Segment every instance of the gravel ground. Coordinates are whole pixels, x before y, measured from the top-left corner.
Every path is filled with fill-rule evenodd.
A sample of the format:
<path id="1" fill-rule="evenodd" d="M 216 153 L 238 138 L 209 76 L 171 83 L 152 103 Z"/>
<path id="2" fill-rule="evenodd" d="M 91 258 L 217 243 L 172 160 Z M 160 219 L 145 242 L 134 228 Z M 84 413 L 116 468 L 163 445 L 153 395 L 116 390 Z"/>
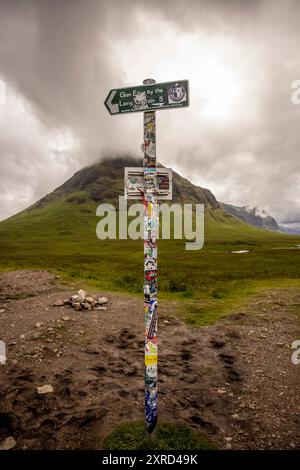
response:
<path id="1" fill-rule="evenodd" d="M 7 346 L 7 365 L 0 365 L 0 443 L 11 436 L 15 441 L 15 449 L 101 449 L 104 436 L 121 422 L 143 418 L 143 298 L 103 292 L 90 294 L 108 296 L 107 311 L 76 311 L 68 306 L 54 307 L 54 302 L 59 298 L 69 297 L 79 289 L 77 285 L 64 283 L 56 276 L 45 271 L 26 271 L 0 273 L 0 339 L 5 341 Z M 254 297 L 249 305 L 211 326 L 199 329 L 190 328 L 176 318 L 176 303 L 164 301 L 159 306 L 159 415 L 161 420 L 185 423 L 206 434 L 224 449 L 289 449 L 300 448 L 300 365 L 294 365 L 291 360 L 291 343 L 300 337 L 299 315 L 300 311 L 300 292 L 295 289 L 271 291 L 267 295 Z M 54 392 L 39 394 L 36 389 L 44 385 L 51 385 Z"/>

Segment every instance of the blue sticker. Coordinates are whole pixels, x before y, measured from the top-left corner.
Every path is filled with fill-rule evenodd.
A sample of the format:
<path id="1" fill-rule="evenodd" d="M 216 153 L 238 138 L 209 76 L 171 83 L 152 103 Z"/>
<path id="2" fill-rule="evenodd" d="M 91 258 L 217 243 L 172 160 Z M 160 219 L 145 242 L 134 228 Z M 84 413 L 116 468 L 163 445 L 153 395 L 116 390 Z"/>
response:
<path id="1" fill-rule="evenodd" d="M 158 398 L 158 394 L 156 390 L 146 390 L 145 393 L 145 406 L 146 422 L 153 425 L 156 424 L 158 411 L 158 404 L 157 402 Z"/>

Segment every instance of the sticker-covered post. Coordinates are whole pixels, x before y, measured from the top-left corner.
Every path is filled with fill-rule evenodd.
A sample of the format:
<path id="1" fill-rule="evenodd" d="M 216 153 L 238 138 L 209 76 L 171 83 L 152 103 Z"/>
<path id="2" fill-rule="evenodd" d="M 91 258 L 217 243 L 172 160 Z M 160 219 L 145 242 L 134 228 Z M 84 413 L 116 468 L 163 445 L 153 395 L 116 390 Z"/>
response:
<path id="1" fill-rule="evenodd" d="M 110 90 L 104 104 L 111 115 L 119 115 L 125 113 L 144 112 L 144 140 L 143 144 L 144 160 L 144 168 L 125 168 L 125 178 L 124 193 L 126 199 L 143 199 L 144 203 L 144 315 L 145 337 L 145 427 L 146 441 L 148 446 L 154 442 L 157 422 L 158 408 L 157 375 L 157 323 L 158 319 L 157 302 L 157 242 L 159 231 L 159 223 L 157 199 L 172 200 L 172 169 L 160 168 L 157 172 L 156 153 L 156 111 L 159 110 L 180 108 L 189 106 L 189 84 L 188 80 L 159 83 L 152 79 L 146 79 L 142 85 Z"/>
<path id="2" fill-rule="evenodd" d="M 155 111 L 146 111 L 144 114 L 144 141 L 143 145 L 144 153 L 144 311 L 145 333 L 145 437 L 147 443 L 154 442 L 157 421 L 158 409 L 157 370 L 157 350 L 158 344 L 157 331 L 158 315 L 157 308 L 157 243 L 159 227 L 159 223 L 157 199 L 157 177 L 156 154 L 156 118 Z M 152 84 L 156 82 L 151 78 L 142 82 L 145 84 Z"/>

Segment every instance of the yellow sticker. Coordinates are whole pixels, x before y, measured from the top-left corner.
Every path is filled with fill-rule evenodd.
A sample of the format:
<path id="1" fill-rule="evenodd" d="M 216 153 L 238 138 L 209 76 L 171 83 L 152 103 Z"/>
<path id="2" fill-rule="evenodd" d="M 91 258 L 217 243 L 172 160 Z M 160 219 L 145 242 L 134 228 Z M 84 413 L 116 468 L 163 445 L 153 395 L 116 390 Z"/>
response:
<path id="1" fill-rule="evenodd" d="M 146 366 L 153 365 L 157 365 L 157 355 L 145 355 L 145 364 Z"/>

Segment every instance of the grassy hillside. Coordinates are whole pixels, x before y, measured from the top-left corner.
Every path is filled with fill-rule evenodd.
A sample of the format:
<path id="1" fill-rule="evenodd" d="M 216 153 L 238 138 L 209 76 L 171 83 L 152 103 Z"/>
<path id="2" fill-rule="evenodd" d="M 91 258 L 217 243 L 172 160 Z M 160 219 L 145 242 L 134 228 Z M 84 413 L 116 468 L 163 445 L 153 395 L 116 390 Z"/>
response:
<path id="1" fill-rule="evenodd" d="M 0 223 L 0 269 L 33 268 L 53 269 L 67 277 L 82 279 L 102 289 L 109 290 L 122 290 L 138 293 L 142 292 L 143 274 L 143 240 L 98 240 L 96 236 L 96 225 L 99 219 L 95 214 L 97 205 L 103 201 L 115 201 L 117 196 L 123 193 L 123 161 L 113 174 L 102 171 L 99 163 L 92 177 L 91 169 L 85 181 L 77 174 L 61 187 L 25 211 Z M 205 247 L 199 251 L 185 251 L 184 240 L 160 240 L 159 245 L 159 288 L 161 296 L 185 300 L 185 313 L 188 320 L 194 323 L 206 323 L 206 315 L 217 318 L 248 295 L 266 287 L 300 285 L 300 251 L 286 248 L 300 244 L 300 238 L 260 230 L 237 220 L 221 211 L 212 194 L 178 177 L 175 188 L 175 200 L 201 200 L 206 203 L 205 224 Z M 246 254 L 231 254 L 230 250 L 252 250 Z"/>

